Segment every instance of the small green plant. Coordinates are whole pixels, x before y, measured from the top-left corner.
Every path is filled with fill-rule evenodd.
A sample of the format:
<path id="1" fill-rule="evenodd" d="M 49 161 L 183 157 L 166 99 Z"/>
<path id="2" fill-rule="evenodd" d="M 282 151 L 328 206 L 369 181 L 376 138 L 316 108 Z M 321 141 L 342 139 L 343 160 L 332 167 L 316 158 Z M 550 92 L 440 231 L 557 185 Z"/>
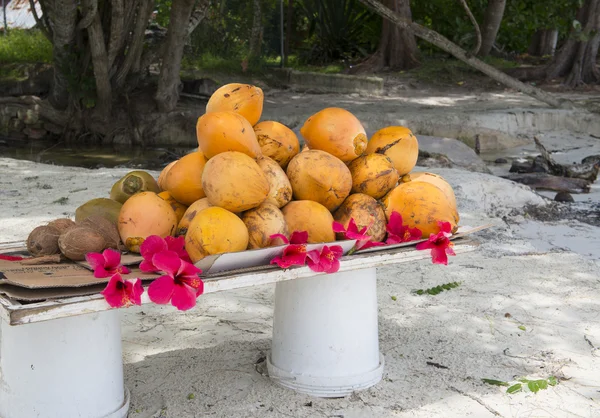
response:
<path id="1" fill-rule="evenodd" d="M 392 294 L 391 298 L 393 301 L 397 301 L 397 297 L 393 295 Z"/>
<path id="2" fill-rule="evenodd" d="M 490 385 L 507 387 L 506 392 L 509 394 L 514 394 L 523 391 L 529 391 L 535 393 L 548 388 L 548 386 L 556 386 L 558 383 L 558 378 L 551 376 L 546 379 L 537 379 L 533 380 L 525 378 L 520 378 L 513 382 L 508 382 L 491 379 L 480 379 L 485 383 Z"/>
<path id="3" fill-rule="evenodd" d="M 195 399 L 195 395 L 194 393 L 190 393 L 187 395 L 187 399 L 190 400 L 191 400 Z"/>
<path id="4" fill-rule="evenodd" d="M 412 293 L 419 295 L 423 295 L 425 294 L 432 295 L 436 295 L 444 291 L 447 291 L 454 288 L 458 287 L 462 283 L 458 282 L 450 282 L 452 283 L 448 283 L 434 287 L 433 288 L 413 290 Z"/>

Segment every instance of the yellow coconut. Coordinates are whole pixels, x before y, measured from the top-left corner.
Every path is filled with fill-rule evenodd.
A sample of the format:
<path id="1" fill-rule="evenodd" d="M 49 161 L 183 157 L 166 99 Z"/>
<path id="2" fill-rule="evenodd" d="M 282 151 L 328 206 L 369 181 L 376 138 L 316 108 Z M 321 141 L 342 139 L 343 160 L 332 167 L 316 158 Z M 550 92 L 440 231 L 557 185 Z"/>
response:
<path id="1" fill-rule="evenodd" d="M 352 186 L 352 177 L 349 169 L 342 161 L 327 152 L 312 149 L 300 153 L 291 160 L 287 169 L 287 175 L 292 186 L 293 195 L 296 200 L 312 200 L 321 204 L 331 211 L 336 209 L 350 193 Z"/>
<path id="2" fill-rule="evenodd" d="M 299 141 L 295 133 L 290 129 L 281 123 L 273 121 L 263 121 L 254 126 L 254 130 L 263 155 L 271 158 L 277 162 L 284 169 L 291 159 L 298 153 L 300 148 Z"/>
<path id="3" fill-rule="evenodd" d="M 194 202 L 206 196 L 202 186 L 203 172 L 207 161 L 205 156 L 200 150 L 186 155 L 177 161 L 166 175 L 165 184 L 166 191 L 178 202 L 186 206 L 190 205 Z"/>
<path id="4" fill-rule="evenodd" d="M 176 215 L 178 223 L 180 222 L 186 211 L 188 207 L 180 203 L 172 197 L 168 191 L 165 191 L 157 194 L 157 195 L 170 204 L 174 211 Z"/>
<path id="5" fill-rule="evenodd" d="M 219 207 L 209 207 L 197 213 L 189 226 L 185 239 L 185 248 L 194 263 L 209 255 L 233 252 L 243 251 L 247 249 L 249 237 L 247 228 L 244 223 L 237 215 Z"/>
<path id="6" fill-rule="evenodd" d="M 351 113 L 344 109 L 332 107 L 321 110 L 307 119 L 300 131 L 310 149 L 316 149 L 328 152 L 343 161 L 348 162 L 353 160 L 365 152 L 367 145 L 367 137 L 364 128 L 358 119 Z"/>
<path id="7" fill-rule="evenodd" d="M 266 202 L 270 202 L 280 208 L 284 206 L 292 200 L 292 187 L 286 174 L 280 166 L 272 159 L 267 157 L 263 157 L 256 160 L 265 175 L 270 187 L 270 190 Z"/>
<path id="8" fill-rule="evenodd" d="M 430 183 L 440 188 L 453 205 L 457 208 L 456 198 L 452 186 L 441 176 L 433 173 L 425 172 L 412 172 L 407 175 L 407 179 L 403 179 L 403 182 L 410 181 L 421 181 Z"/>
<path id="9" fill-rule="evenodd" d="M 421 181 L 411 182 L 405 183 L 401 183 L 386 195 L 383 202 L 388 222 L 391 215 L 394 211 L 398 212 L 402 217 L 403 223 L 411 227 L 415 227 L 421 230 L 424 238 L 428 238 L 430 234 L 439 232 L 438 221 L 450 223 L 454 232 L 457 229 L 459 218 L 455 205 L 453 205 L 442 190 L 433 184 Z"/>
<path id="10" fill-rule="evenodd" d="M 357 193 L 349 196 L 337 210 L 334 214 L 334 220 L 342 224 L 347 228 L 351 219 L 354 219 L 359 231 L 365 227 L 369 227 L 366 233 L 374 241 L 382 241 L 386 235 L 386 228 L 387 220 L 382 206 L 372 197 L 365 194 Z M 338 232 L 337 239 L 343 239 L 343 234 Z"/>
<path id="11" fill-rule="evenodd" d="M 256 161 L 241 152 L 230 151 L 221 153 L 209 160 L 205 166 L 203 178 L 203 188 L 210 203 L 233 212 L 240 212 L 257 207 L 267 199 L 270 189 L 268 180 Z"/>
<path id="12" fill-rule="evenodd" d="M 363 193 L 377 199 L 379 199 L 389 192 L 398 183 L 399 177 L 398 173 L 390 159 L 384 155 L 378 154 L 370 154 L 359 157 L 351 162 L 348 166 L 352 176 L 352 180 L 353 184 L 352 189 L 352 193 Z"/>
<path id="13" fill-rule="evenodd" d="M 140 192 L 130 197 L 123 205 L 119 214 L 118 224 L 118 228 L 121 239 L 129 251 L 139 253 L 139 247 L 149 235 L 157 235 L 163 238 L 167 236 L 174 235 L 177 224 L 177 218 L 170 204 L 153 192 Z"/>
<path id="14" fill-rule="evenodd" d="M 199 149 L 203 152 L 207 159 L 209 159 L 220 153 L 228 151 L 236 151 L 244 153 L 253 158 L 261 157 L 262 153 L 251 124 L 240 114 L 230 111 L 206 113 L 199 118 L 196 126 L 197 140 L 199 145 Z"/>
<path id="15" fill-rule="evenodd" d="M 262 113 L 264 97 L 263 91 L 258 87 L 252 85 L 235 83 L 231 83 L 223 86 L 216 90 L 210 98 L 205 109 L 207 113 L 226 111 L 233 111 L 241 115 L 253 126 L 259 122 Z"/>
<path id="16" fill-rule="evenodd" d="M 265 202 L 256 208 L 243 213 L 242 220 L 248 229 L 249 237 L 248 249 L 254 249 L 280 245 L 285 244 L 280 238 L 272 239 L 270 237 L 275 234 L 280 234 L 289 238 L 289 233 L 285 219 L 283 214 L 275 204 Z"/>
<path id="17" fill-rule="evenodd" d="M 291 202 L 282 209 L 290 234 L 296 232 L 308 231 L 308 243 L 330 242 L 335 240 L 335 234 L 332 228 L 334 219 L 332 215 L 326 207 L 314 201 L 308 200 L 300 200 Z"/>
<path id="18" fill-rule="evenodd" d="M 186 235 L 189 225 L 198 212 L 209 207 L 213 206 L 208 200 L 208 198 L 203 198 L 198 200 L 188 207 L 185 212 L 178 224 L 175 236 Z"/>
<path id="19" fill-rule="evenodd" d="M 389 126 L 378 131 L 372 136 L 367 145 L 366 150 L 366 154 L 382 154 L 390 158 L 400 177 L 408 173 L 415 167 L 418 157 L 418 141 L 416 137 L 408 128 L 401 126 Z"/>

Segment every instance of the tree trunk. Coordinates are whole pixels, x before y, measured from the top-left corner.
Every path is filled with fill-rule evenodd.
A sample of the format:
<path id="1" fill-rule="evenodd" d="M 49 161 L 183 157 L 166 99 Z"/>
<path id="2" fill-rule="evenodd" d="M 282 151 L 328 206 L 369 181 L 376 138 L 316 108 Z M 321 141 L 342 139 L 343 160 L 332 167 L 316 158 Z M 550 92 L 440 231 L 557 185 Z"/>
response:
<path id="1" fill-rule="evenodd" d="M 478 56 L 488 56 L 494 44 L 503 18 L 506 0 L 488 0 L 488 5 L 485 10 L 484 21 L 482 28 L 482 44 Z"/>
<path id="2" fill-rule="evenodd" d="M 540 29 L 535 32 L 532 38 L 530 45 L 528 49 L 528 54 L 534 56 L 554 56 L 558 39 L 558 29 Z"/>
<path id="3" fill-rule="evenodd" d="M 560 99 L 549 93 L 530 85 L 525 84 L 513 78 L 476 58 L 449 40 L 438 33 L 416 23 L 406 19 L 382 5 L 378 0 L 359 0 L 363 3 L 385 18 L 389 20 L 398 26 L 411 29 L 415 35 L 427 41 L 441 49 L 451 54 L 460 60 L 477 69 L 499 82 L 509 87 L 516 89 L 554 107 L 561 108 L 574 108 L 574 104 L 567 100 Z"/>
<path id="4" fill-rule="evenodd" d="M 545 69 L 545 75 L 546 79 L 551 79 L 566 76 L 564 84 L 573 88 L 588 83 L 595 83 L 600 81 L 596 60 L 598 51 L 598 32 L 600 29 L 600 0 L 587 0 L 583 7 L 578 11 L 577 20 L 582 24 L 583 30 L 580 34 L 573 29 L 570 37 L 560 50 L 555 59 Z"/>
<path id="5" fill-rule="evenodd" d="M 287 66 L 291 48 L 291 43 L 293 35 L 294 23 L 294 0 L 288 0 L 287 5 L 286 28 L 284 43 L 284 66 Z"/>
<path id="6" fill-rule="evenodd" d="M 52 8 L 53 34 L 52 45 L 53 43 L 53 60 L 54 72 L 53 83 L 49 98 L 52 105 L 58 109 L 65 109 L 69 103 L 69 86 L 68 75 L 75 64 L 70 53 L 75 39 L 75 35 L 77 14 L 77 3 L 71 0 L 55 0 Z"/>
<path id="7" fill-rule="evenodd" d="M 384 18 L 382 26 L 382 31 L 379 45 L 377 50 L 369 59 L 355 67 L 354 72 L 376 72 L 386 68 L 397 71 L 414 68 L 419 65 L 418 57 L 418 48 L 416 42 L 415 37 L 410 28 L 406 27 L 400 27 Z M 386 0 L 387 6 L 400 17 L 408 21 L 412 21 L 412 16 L 409 0 Z"/>
<path id="8" fill-rule="evenodd" d="M 257 60 L 260 56 L 261 52 L 262 36 L 263 27 L 262 23 L 262 19 L 261 0 L 253 0 L 253 20 L 251 33 L 250 37 L 249 52 L 249 61 L 253 62 Z"/>

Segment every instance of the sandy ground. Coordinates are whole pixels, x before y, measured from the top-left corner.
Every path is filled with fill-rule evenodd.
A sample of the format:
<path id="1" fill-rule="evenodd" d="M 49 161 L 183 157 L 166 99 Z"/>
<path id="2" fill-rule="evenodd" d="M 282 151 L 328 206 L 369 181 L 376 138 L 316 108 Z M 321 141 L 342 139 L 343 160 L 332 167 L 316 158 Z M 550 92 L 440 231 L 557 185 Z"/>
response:
<path id="1" fill-rule="evenodd" d="M 541 223 L 517 213 L 526 204 L 545 205 L 547 201 L 527 188 L 492 176 L 455 169 L 430 169 L 443 175 L 456 189 L 463 226 L 494 222 L 495 228 L 477 234 L 482 245 L 477 252 L 451 258 L 449 267 L 423 262 L 378 269 L 378 283 L 380 348 L 387 361 L 383 381 L 374 387 L 342 399 L 311 398 L 274 385 L 265 374 L 264 355 L 269 351 L 273 305 L 273 285 L 202 296 L 196 309 L 182 314 L 171 307 L 147 306 L 123 310 L 125 379 L 133 397 L 129 417 L 376 417 L 599 417 L 600 409 L 600 228 L 573 221 Z M 0 194 L 4 203 L 0 213 L 0 241 L 23 240 L 34 226 L 56 217 L 71 216 L 78 205 L 94 197 L 107 196 L 112 183 L 129 170 L 123 169 L 90 170 L 60 167 L 0 158 Z M 482 378 L 510 381 L 520 377 L 543 378 L 554 375 L 560 384 L 537 393 L 506 394 L 504 388 L 482 384 Z M 456 281 L 462 282 L 458 288 L 433 296 L 416 296 L 409 291 Z"/>

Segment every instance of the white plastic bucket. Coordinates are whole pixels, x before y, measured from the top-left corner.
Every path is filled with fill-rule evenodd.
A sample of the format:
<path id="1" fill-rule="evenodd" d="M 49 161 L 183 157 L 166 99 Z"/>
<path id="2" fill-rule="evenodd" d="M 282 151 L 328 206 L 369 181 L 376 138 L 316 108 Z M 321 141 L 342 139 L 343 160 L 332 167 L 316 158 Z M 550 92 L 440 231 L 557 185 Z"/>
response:
<path id="1" fill-rule="evenodd" d="M 341 397 L 372 386 L 381 381 L 384 365 L 383 356 L 379 353 L 377 297 L 376 292 L 376 269 L 372 268 L 277 283 L 275 293 L 275 306 L 273 324 L 273 336 L 271 352 L 267 359 L 268 372 L 274 382 L 302 393 L 320 397 Z"/>
<path id="2" fill-rule="evenodd" d="M 129 407 L 129 394 L 124 387 L 119 311 L 114 310 L 18 326 L 11 326 L 0 320 L 0 418 L 25 418 L 29 417 L 48 418 L 126 418 Z"/>

